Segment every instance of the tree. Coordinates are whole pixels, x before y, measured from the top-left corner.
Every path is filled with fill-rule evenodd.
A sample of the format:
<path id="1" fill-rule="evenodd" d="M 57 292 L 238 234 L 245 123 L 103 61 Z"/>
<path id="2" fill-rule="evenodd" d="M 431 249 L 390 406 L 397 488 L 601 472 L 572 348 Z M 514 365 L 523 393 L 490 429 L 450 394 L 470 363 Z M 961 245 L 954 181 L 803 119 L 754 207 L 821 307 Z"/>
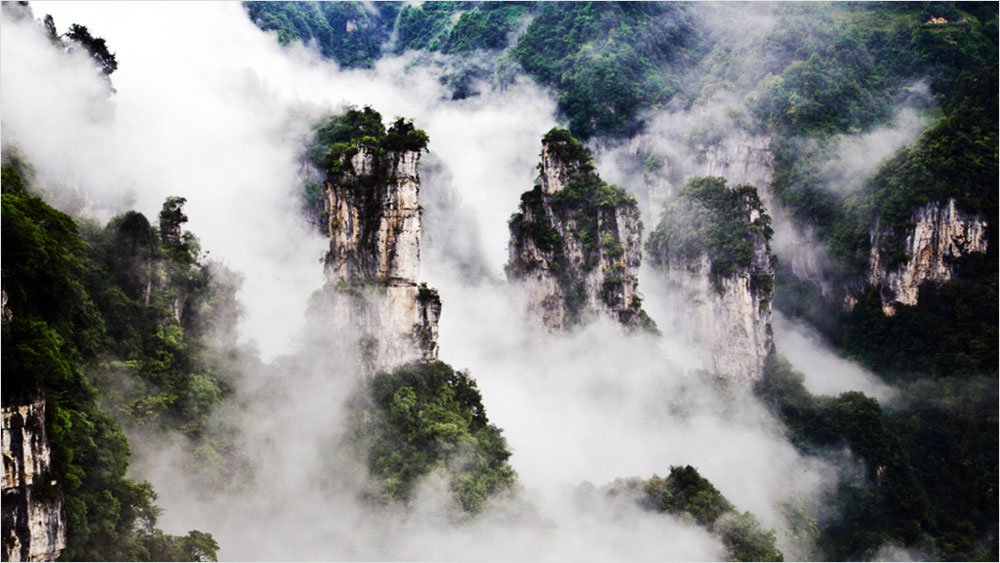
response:
<path id="1" fill-rule="evenodd" d="M 93 37 L 86 26 L 76 24 L 72 24 L 64 37 L 74 43 L 85 49 L 95 61 L 105 76 L 109 76 L 116 71 L 118 66 L 115 55 L 108 50 L 105 39 L 98 37 Z"/>
<path id="2" fill-rule="evenodd" d="M 183 212 L 183 207 L 186 202 L 186 198 L 175 196 L 171 196 L 166 199 L 159 214 L 160 232 L 162 241 L 164 246 L 169 248 L 178 246 L 181 242 L 181 225 L 189 220 Z"/>

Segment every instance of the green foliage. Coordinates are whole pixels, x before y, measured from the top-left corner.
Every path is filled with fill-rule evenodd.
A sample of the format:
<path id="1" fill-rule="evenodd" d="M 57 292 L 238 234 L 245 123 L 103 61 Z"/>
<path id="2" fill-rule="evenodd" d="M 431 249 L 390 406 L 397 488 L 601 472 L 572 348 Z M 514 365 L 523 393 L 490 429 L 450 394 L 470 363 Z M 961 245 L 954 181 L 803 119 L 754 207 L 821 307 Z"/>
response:
<path id="1" fill-rule="evenodd" d="M 845 36 L 833 41 L 822 51 L 788 65 L 780 76 L 772 76 L 764 81 L 752 107 L 755 117 L 760 121 L 781 130 L 803 134 L 839 132 L 866 126 L 878 119 L 887 117 L 890 109 L 889 100 L 880 81 L 881 75 L 874 72 L 874 62 L 870 53 L 856 40 Z"/>
<path id="2" fill-rule="evenodd" d="M 149 560 L 154 561 L 217 561 L 216 554 L 219 547 L 210 534 L 194 530 L 190 531 L 187 536 L 181 537 L 170 536 L 159 530 L 154 530 L 149 536 L 143 540 L 143 544 L 149 553 Z"/>
<path id="3" fill-rule="evenodd" d="M 87 27 L 77 24 L 72 24 L 64 37 L 72 43 L 79 45 L 87 51 L 106 77 L 115 72 L 118 66 L 115 54 L 110 52 L 107 47 L 106 41 L 102 38 L 92 36 Z"/>
<path id="4" fill-rule="evenodd" d="M 505 47 L 509 36 L 516 28 L 518 19 L 532 8 L 528 2 L 429 2 L 418 5 L 405 6 L 400 10 L 396 25 L 397 37 L 395 52 L 400 53 L 409 50 L 439 51 L 448 54 L 467 55 L 479 50 L 495 50 Z"/>
<path id="5" fill-rule="evenodd" d="M 434 51 L 439 50 L 447 41 L 452 25 L 452 18 L 468 3 L 462 2 L 431 2 L 417 6 L 406 6 L 400 11 L 396 26 L 397 35 L 396 52 L 400 53 L 410 49 Z"/>
<path id="6" fill-rule="evenodd" d="M 330 168 L 335 164 L 341 165 L 341 157 L 345 155 L 348 159 L 354 154 L 348 151 L 355 150 L 363 139 L 371 144 L 380 143 L 385 136 L 385 128 L 380 114 L 369 106 L 365 106 L 361 111 L 354 107 L 349 107 L 341 114 L 333 116 L 326 122 L 316 127 L 308 152 L 312 163 L 324 170 Z"/>
<path id="7" fill-rule="evenodd" d="M 512 216 L 509 222 L 512 229 L 534 242 L 535 246 L 544 252 L 558 252 L 562 245 L 562 238 L 550 222 L 542 220 L 532 221 L 525 221 L 523 213 L 517 213 Z"/>
<path id="8" fill-rule="evenodd" d="M 157 232 L 140 213 L 128 212 L 111 220 L 105 229 L 90 228 L 84 234 L 88 247 L 84 278 L 87 291 L 99 310 L 108 339 L 105 352 L 116 359 L 97 364 L 93 377 L 105 389 L 106 403 L 118 409 L 130 423 L 168 430 L 180 430 L 196 439 L 201 434 L 211 412 L 232 389 L 233 374 L 227 359 L 205 353 L 204 338 L 218 330 L 233 332 L 238 310 L 233 296 L 237 288 L 227 282 L 231 276 L 219 265 L 206 266 L 199 261 L 197 240 L 188 232 L 181 233 L 181 225 L 186 219 L 182 210 L 183 198 L 168 198 L 160 215 L 161 232 Z M 229 351 L 235 350 L 235 342 L 225 337 Z"/>
<path id="9" fill-rule="evenodd" d="M 418 300 L 422 302 L 431 301 L 435 301 L 440 302 L 440 297 L 437 289 L 428 287 L 426 283 L 423 282 L 418 285 Z"/>
<path id="10" fill-rule="evenodd" d="M 629 136 L 642 129 L 644 113 L 678 100 L 685 106 L 725 91 L 749 97 L 753 124 L 791 137 L 864 130 L 886 119 L 909 83 L 930 78 L 934 94 L 947 98 L 961 89 L 955 85 L 959 75 L 997 60 L 996 11 L 987 5 L 966 4 L 945 10 L 942 4 L 889 3 L 783 4 L 771 8 L 777 23 L 733 38 L 732 30 L 708 25 L 698 10 L 684 4 L 596 2 L 530 4 L 518 2 L 430 2 L 414 6 L 382 1 L 367 11 L 356 2 L 245 2 L 248 15 L 261 29 L 277 31 L 281 42 L 315 39 L 322 53 L 347 66 L 370 66 L 395 30 L 394 52 L 416 50 L 468 56 L 480 50 L 500 50 L 523 17 L 533 16 L 530 24 L 496 65 L 495 76 L 502 81 L 517 65 L 541 84 L 556 89 L 560 111 L 568 118 L 573 135 L 585 139 L 594 136 Z M 454 81 L 457 98 L 470 94 L 465 71 L 444 80 Z M 949 12 L 952 24 L 926 25 L 930 13 Z M 487 78 L 490 70 L 476 68 L 477 78 Z"/>
<path id="11" fill-rule="evenodd" d="M 768 403 L 789 429 L 790 437 L 799 449 L 808 454 L 831 457 L 831 462 L 839 461 L 832 454 L 845 446 L 864 463 L 864 471 L 856 476 L 842 480 L 827 502 L 839 506 L 840 516 L 821 525 L 820 546 L 827 558 L 844 560 L 870 556 L 881 546 L 889 542 L 912 546 L 925 539 L 925 534 L 934 529 L 933 512 L 909 457 L 899 438 L 888 426 L 884 413 L 876 401 L 858 392 L 846 392 L 837 397 L 814 397 L 804 389 L 801 375 L 792 371 L 786 360 L 773 354 L 767 360 L 764 379 L 756 385 L 756 393 Z"/>
<path id="12" fill-rule="evenodd" d="M 750 562 L 755 561 L 784 561 L 784 556 L 775 544 L 776 539 L 774 531 L 763 529 L 754 515 L 749 512 L 745 512 L 740 515 L 733 513 L 724 515 L 717 521 L 715 526 L 723 541 L 724 545 L 734 561 Z"/>
<path id="13" fill-rule="evenodd" d="M 573 136 L 584 139 L 597 135 L 631 135 L 642 127 L 637 116 L 642 109 L 659 106 L 670 100 L 680 87 L 677 76 L 663 71 L 669 65 L 678 65 L 687 58 L 697 44 L 697 35 L 686 6 L 666 3 L 619 3 L 588 2 L 584 3 L 548 3 L 543 5 L 510 54 L 536 81 L 559 90 L 559 109 L 568 116 Z"/>
<path id="14" fill-rule="evenodd" d="M 932 202 L 942 202 L 954 198 L 959 208 L 968 213 L 994 217 L 999 215 L 997 185 L 1000 180 L 997 161 L 998 129 L 997 93 L 998 73 L 995 64 L 974 74 L 963 74 L 957 81 L 956 93 L 943 107 L 943 114 L 934 126 L 926 131 L 913 147 L 903 149 L 882 167 L 869 185 L 873 219 L 884 229 L 888 229 L 888 240 L 880 241 L 886 255 L 899 257 L 913 213 L 917 208 Z M 898 257 L 888 265 L 901 261 Z"/>
<path id="15" fill-rule="evenodd" d="M 568 130 L 559 127 L 555 127 L 544 135 L 542 141 L 544 146 L 559 159 L 562 164 L 576 171 L 585 173 L 594 171 L 594 166 L 591 151 L 572 135 Z"/>
<path id="16" fill-rule="evenodd" d="M 209 534 L 193 531 L 186 537 L 169 536 L 154 528 L 158 514 L 153 490 L 148 483 L 136 483 L 126 477 L 130 449 L 122 428 L 100 408 L 101 394 L 84 373 L 98 357 L 115 352 L 115 342 L 108 337 L 107 327 L 115 327 L 119 321 L 108 317 L 101 300 L 91 297 L 100 289 L 90 277 L 95 266 L 94 245 L 83 241 L 74 220 L 29 194 L 14 190 L 3 193 L 3 286 L 9 297 L 2 333 L 4 403 L 25 401 L 42 394 L 46 400 L 46 426 L 52 453 L 52 475 L 65 500 L 68 543 L 61 556 L 68 560 L 121 560 L 214 559 L 217 547 Z M 142 259 L 157 241 L 146 220 L 139 214 L 123 217 L 118 221 L 122 259 Z M 114 288 L 118 295 L 125 294 L 114 275 L 106 275 L 98 282 L 106 289 Z M 6 180 L 17 181 L 17 170 L 5 168 Z M 164 547 L 155 551 L 154 543 Z"/>
<path id="17" fill-rule="evenodd" d="M 447 475 L 450 489 L 456 501 L 465 512 L 476 513 L 483 509 L 491 496 L 514 487 L 517 475 L 507 462 L 510 455 L 500 429 L 489 423 L 475 382 L 466 372 L 458 372 L 440 361 L 403 366 L 390 373 L 379 373 L 369 381 L 363 408 L 355 421 L 357 441 L 368 454 L 368 465 L 373 482 L 371 495 L 381 502 L 407 501 L 411 498 L 418 481 L 432 472 L 442 472 Z"/>
<path id="18" fill-rule="evenodd" d="M 930 503 L 936 531 L 934 535 L 943 560 L 974 560 L 991 561 L 997 559 L 997 544 L 998 470 L 997 462 L 999 437 L 996 423 L 998 408 L 998 383 L 995 375 L 964 379 L 953 378 L 938 380 L 925 379 L 903 387 L 901 398 L 886 409 L 885 420 L 888 428 L 898 436 L 911 461 L 918 480 Z"/>
<path id="19" fill-rule="evenodd" d="M 307 44 L 314 41 L 322 55 L 335 60 L 341 65 L 347 67 L 371 67 L 382 52 L 382 46 L 390 37 L 400 4 L 393 2 L 372 3 L 369 10 L 362 2 L 258 2 L 254 1 L 242 3 L 249 17 L 257 26 L 266 31 L 275 31 L 279 40 L 283 45 L 299 40 Z"/>
<path id="20" fill-rule="evenodd" d="M 696 263 L 704 255 L 711 260 L 711 275 L 717 285 L 724 279 L 751 268 L 756 238 L 761 237 L 768 242 L 773 232 L 770 226 L 770 218 L 763 210 L 756 189 L 752 186 L 743 186 L 731 189 L 727 187 L 725 179 L 718 177 L 692 178 L 682 191 L 666 205 L 662 219 L 645 244 L 654 266 L 666 267 L 677 261 L 684 266 Z M 766 288 L 770 280 L 760 279 L 756 284 Z M 751 211 L 759 212 L 758 217 L 751 221 Z"/>
<path id="21" fill-rule="evenodd" d="M 360 110 L 350 105 L 343 113 L 330 117 L 315 128 L 313 138 L 307 150 L 309 158 L 324 174 L 326 184 L 335 187 L 338 194 L 354 198 L 353 204 L 360 209 L 361 232 L 377 232 L 377 223 L 382 215 L 383 197 L 389 184 L 395 181 L 396 167 L 405 153 L 425 151 L 429 141 L 427 134 L 413 125 L 412 120 L 399 117 L 387 128 L 382 122 L 382 114 L 367 106 Z M 325 209 L 320 185 L 310 182 L 303 191 L 303 202 L 306 211 L 329 237 L 340 227 L 338 221 L 329 221 L 329 210 Z M 355 170 L 352 159 L 362 152 L 367 160 L 365 171 Z M 368 237 L 363 244 L 374 244 L 375 240 Z"/>
<path id="22" fill-rule="evenodd" d="M 766 66 L 773 74 L 762 79 L 750 105 L 758 122 L 780 134 L 773 144 L 775 154 L 774 191 L 799 222 L 811 225 L 820 239 L 828 244 L 838 279 L 852 284 L 865 278 L 870 251 L 869 232 L 877 227 L 883 234 L 878 242 L 890 267 L 905 259 L 902 247 L 914 210 L 927 203 L 955 198 L 964 211 L 997 216 L 997 108 L 996 34 L 973 14 L 962 12 L 968 23 L 953 26 L 925 25 L 926 18 L 909 5 L 872 3 L 806 10 L 787 7 L 773 41 L 779 41 L 792 58 L 771 60 Z M 892 108 L 905 98 L 908 83 L 931 76 L 932 90 L 942 104 L 943 116 L 914 144 L 890 159 L 860 192 L 841 197 L 822 174 L 822 166 L 830 157 L 826 136 L 835 133 L 857 133 L 886 120 Z M 978 14 L 996 23 L 996 12 L 984 11 Z"/>
<path id="23" fill-rule="evenodd" d="M 409 151 L 418 152 L 424 150 L 429 142 L 429 138 L 425 132 L 414 127 L 412 120 L 406 120 L 403 118 L 397 118 L 395 122 L 388 128 L 382 147 L 383 150 L 393 152 L 405 152 Z"/>
<path id="24" fill-rule="evenodd" d="M 973 254 L 959 259 L 957 279 L 939 287 L 929 283 L 921 287 L 916 306 L 898 305 L 893 316 L 883 314 L 879 293 L 872 289 L 862 296 L 847 317 L 843 340 L 845 351 L 887 378 L 895 380 L 913 380 L 925 377 L 970 377 L 994 374 L 1000 361 L 996 344 L 999 338 L 996 316 L 998 306 L 998 269 L 995 234 L 991 234 L 989 255 Z"/>
<path id="25" fill-rule="evenodd" d="M 472 9 L 463 12 L 455 24 L 441 50 L 448 54 L 466 54 L 478 50 L 494 50 L 506 47 L 508 38 L 516 29 L 518 21 L 531 8 L 530 3 L 516 2 L 483 2 Z"/>
<path id="26" fill-rule="evenodd" d="M 726 68 L 724 75 L 733 73 L 756 87 L 751 107 L 757 120 L 787 135 L 806 135 L 860 130 L 886 118 L 906 83 L 928 77 L 933 79 L 932 86 L 936 94 L 951 95 L 956 77 L 964 71 L 981 67 L 996 60 L 996 39 L 983 24 L 970 14 L 971 22 L 957 28 L 928 26 L 914 10 L 919 4 L 846 3 L 826 6 L 784 6 L 777 11 L 779 22 L 771 33 L 753 46 L 747 57 L 756 64 L 739 66 L 740 59 L 727 59 L 724 43 L 711 56 L 716 68 Z"/>
<path id="27" fill-rule="evenodd" d="M 644 490 L 647 501 L 658 511 L 677 514 L 689 513 L 699 525 L 706 526 L 712 524 L 725 513 L 735 510 L 733 506 L 707 479 L 700 476 L 696 469 L 690 466 L 677 466 L 672 468 L 669 477 L 665 479 L 655 476 L 646 483 Z"/>
<path id="28" fill-rule="evenodd" d="M 342 113 L 331 117 L 324 123 L 316 127 L 308 152 L 311 161 L 330 175 L 338 176 L 355 171 L 348 169 L 352 158 L 363 145 L 376 157 L 391 153 L 424 150 L 430 139 L 423 130 L 416 129 L 410 119 L 398 118 L 388 129 L 383 125 L 381 114 L 367 105 L 361 111 L 351 105 Z M 386 166 L 375 166 L 382 174 L 387 173 Z M 376 165 L 386 160 L 384 164 L 388 165 L 388 159 L 377 159 Z"/>
<path id="29" fill-rule="evenodd" d="M 696 469 L 690 466 L 674 466 L 666 479 L 654 476 L 643 484 L 643 505 L 652 510 L 691 517 L 694 521 L 720 535 L 732 561 L 783 561 L 783 555 L 775 545 L 775 535 L 773 531 L 763 529 L 750 511 L 739 515 L 733 506 L 708 480 L 701 476 Z"/>
<path id="30" fill-rule="evenodd" d="M 28 195 L 20 196 L 5 192 L 2 197 L 3 286 L 8 298 L 8 307 L 23 319 L 40 318 L 64 337 L 85 348 L 91 348 L 94 335 L 89 331 L 85 335 L 72 329 L 79 323 L 86 326 L 95 316 L 93 304 L 89 299 L 81 279 L 83 266 L 79 258 L 86 246 L 78 236 L 77 227 L 70 217 L 50 207 L 39 198 Z M 97 333 L 103 332 L 103 328 L 98 326 Z"/>
<path id="31" fill-rule="evenodd" d="M 597 176 L 590 151 L 585 147 L 566 130 L 556 127 L 549 131 L 543 138 L 544 154 L 546 150 L 556 158 L 557 164 L 565 167 L 569 172 L 566 185 L 552 196 L 551 211 L 567 225 L 571 218 L 575 237 L 582 242 L 587 269 L 593 268 L 598 260 L 602 235 L 599 231 L 602 216 L 605 218 L 623 208 L 638 213 L 637 203 L 634 197 L 625 190 L 614 185 L 609 185 Z M 522 197 L 522 211 L 526 200 Z M 534 216 L 545 217 L 544 212 Z M 602 233 L 608 236 L 614 236 L 609 233 Z"/>
<path id="32" fill-rule="evenodd" d="M 635 197 L 619 187 L 607 184 L 597 176 L 590 151 L 566 130 L 556 127 L 543 136 L 542 158 L 551 158 L 549 165 L 563 169 L 565 185 L 549 198 L 544 194 L 540 184 L 521 195 L 520 212 L 513 214 L 509 222 L 513 244 L 520 250 L 528 240 L 540 251 L 546 253 L 549 271 L 555 275 L 566 292 L 564 302 L 569 326 L 580 321 L 587 299 L 583 277 L 600 263 L 602 256 L 614 259 L 622 257 L 624 250 L 617 231 L 617 214 L 639 216 Z M 602 284 L 601 297 L 611 306 L 621 306 L 635 321 L 636 325 L 655 331 L 655 324 L 641 309 L 640 300 L 629 304 L 615 302 L 623 279 L 620 271 L 608 271 Z M 583 261 L 573 265 L 567 254 L 563 235 L 581 243 Z M 514 276 L 531 271 L 540 264 L 508 264 L 508 274 Z M 557 224 L 566 231 L 560 234 Z"/>
<path id="33" fill-rule="evenodd" d="M 9 157 L 5 151 L 2 169 L 2 178 L 0 178 L 0 185 L 3 193 L 8 193 L 19 196 L 23 196 L 28 195 L 28 185 L 31 181 L 24 178 L 30 178 L 30 171 L 25 169 L 23 161 L 16 156 Z"/>

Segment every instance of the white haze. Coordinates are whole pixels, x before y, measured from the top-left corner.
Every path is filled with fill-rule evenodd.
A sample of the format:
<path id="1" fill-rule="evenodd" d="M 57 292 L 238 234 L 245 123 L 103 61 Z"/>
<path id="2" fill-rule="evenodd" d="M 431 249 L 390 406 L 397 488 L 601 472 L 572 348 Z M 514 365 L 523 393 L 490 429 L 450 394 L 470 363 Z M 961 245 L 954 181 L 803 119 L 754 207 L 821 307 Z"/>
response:
<path id="1" fill-rule="evenodd" d="M 899 107 L 888 123 L 863 134 L 845 135 L 837 136 L 832 142 L 832 158 L 823 166 L 822 174 L 831 190 L 841 193 L 850 193 L 862 188 L 865 181 L 875 174 L 880 166 L 902 148 L 913 143 L 931 122 L 922 110 L 933 104 L 933 98 L 928 85 L 922 81 L 904 88 L 909 94 L 905 105 Z"/>
<path id="2" fill-rule="evenodd" d="M 671 465 L 692 464 L 741 510 L 750 510 L 779 533 L 779 545 L 790 559 L 800 552 L 788 537 L 781 509 L 787 503 L 807 505 L 837 479 L 830 467 L 796 453 L 780 424 L 743 388 L 731 388 L 698 373 L 702 359 L 689 349 L 685 336 L 669 330 L 660 339 L 626 335 L 616 326 L 599 322 L 567 336 L 546 335 L 526 314 L 520 288 L 501 282 L 508 237 L 506 221 L 533 182 L 541 135 L 555 123 L 553 100 L 527 82 L 459 102 L 448 101 L 436 76 L 393 57 L 370 71 L 342 71 L 303 47 L 282 48 L 248 21 L 238 3 L 36 3 L 35 17 L 52 13 L 60 30 L 77 21 L 105 39 L 118 56 L 114 120 L 94 119 L 80 97 L 91 96 L 99 79 L 85 74 L 82 63 L 54 56 L 39 32 L 5 22 L 2 37 L 2 112 L 5 137 L 18 143 L 50 189 L 87 192 L 93 213 L 105 216 L 133 206 L 153 218 L 166 195 L 188 196 L 189 227 L 212 254 L 247 275 L 240 297 L 249 312 L 241 333 L 258 342 L 265 359 L 295 352 L 278 365 L 249 370 L 236 398 L 237 433 L 240 455 L 251 461 L 251 478 L 216 491 L 203 488 L 185 464 L 187 444 L 137 441 L 133 476 L 151 480 L 166 511 L 159 524 L 173 534 L 195 528 L 215 534 L 223 559 L 306 560 L 350 559 L 715 560 L 725 556 L 717 539 L 676 518 L 639 511 L 631 504 L 583 494 L 576 487 L 584 480 L 600 487 L 618 477 L 667 475 Z M 425 192 L 424 278 L 440 289 L 444 305 L 440 339 L 442 359 L 477 378 L 490 419 L 505 431 L 524 490 L 518 499 L 503 501 L 480 518 L 460 523 L 446 518 L 439 479 L 431 477 L 411 512 L 375 509 L 356 500 L 363 469 L 338 443 L 345 431 L 343 401 L 355 381 L 336 348 L 316 346 L 301 331 L 308 296 L 323 283 L 320 260 L 326 242 L 307 228 L 297 212 L 301 169 L 296 160 L 314 118 L 345 103 L 370 104 L 386 117 L 409 116 L 431 136 Z M 650 315 L 672 328 L 663 287 L 644 269 L 640 286 Z"/>
<path id="3" fill-rule="evenodd" d="M 766 147 L 772 140 L 767 134 L 750 134 L 747 101 L 757 95 L 758 82 L 770 74 L 778 74 L 791 60 L 789 53 L 773 47 L 790 41 L 783 17 L 793 17 L 796 10 L 810 10 L 806 25 L 820 27 L 833 25 L 829 15 L 819 5 L 792 7 L 790 3 L 748 2 L 737 3 L 701 2 L 691 6 L 710 43 L 724 46 L 721 59 L 715 53 L 706 59 L 707 68 L 691 72 L 696 77 L 719 71 L 710 66 L 727 62 L 733 69 L 721 81 L 717 77 L 686 97 L 696 100 L 690 107 L 679 108 L 672 102 L 666 110 L 650 114 L 646 131 L 624 143 L 600 147 L 596 154 L 599 172 L 609 181 L 629 187 L 636 193 L 648 231 L 658 223 L 664 205 L 693 176 L 724 175 L 731 186 L 749 182 L 757 187 L 774 227 L 772 250 L 782 263 L 788 264 L 796 276 L 820 285 L 824 295 L 829 295 L 834 281 L 828 251 L 810 225 L 793 220 L 788 209 L 775 200 L 758 170 L 737 165 L 721 170 L 706 164 L 706 149 L 715 146 L 735 156 L 735 150 L 751 142 Z M 928 116 L 937 105 L 925 80 L 902 87 L 902 95 L 887 122 L 866 131 L 800 141 L 800 150 L 821 154 L 822 188 L 841 196 L 859 191 L 887 159 L 915 141 L 931 122 Z M 659 171 L 642 170 L 640 160 L 647 155 L 655 156 L 665 165 Z M 821 33 L 810 40 L 824 40 Z"/>
<path id="4" fill-rule="evenodd" d="M 384 60 L 375 73 L 341 71 L 304 48 L 281 50 L 244 15 L 239 4 L 107 3 L 40 3 L 33 5 L 37 18 L 51 12 L 60 30 L 81 21 L 96 35 L 105 37 L 118 58 L 114 119 L 95 119 L 89 103 L 102 89 L 101 80 L 81 61 L 58 56 L 42 36 L 21 26 L 5 25 L 2 93 L 5 136 L 15 138 L 29 160 L 38 167 L 42 186 L 86 192 L 90 205 L 88 211 L 104 218 L 134 207 L 154 220 L 164 199 L 171 194 L 187 197 L 188 228 L 199 236 L 204 247 L 247 275 L 240 297 L 249 312 L 241 328 L 245 337 L 256 340 L 265 359 L 287 351 L 290 336 L 298 329 L 308 294 L 322 284 L 322 272 L 316 265 L 326 243 L 320 235 L 311 233 L 299 216 L 300 165 L 296 161 L 313 122 L 320 115 L 346 103 L 375 106 L 387 120 L 397 115 L 415 118 L 433 139 L 450 139 L 451 143 L 436 142 L 432 149 L 457 172 L 474 178 L 482 195 L 475 208 L 482 229 L 495 241 L 505 234 L 505 221 L 518 201 L 520 186 L 531 181 L 536 140 L 553 124 L 553 103 L 537 90 L 520 83 L 505 97 L 440 105 L 444 92 L 434 76 L 407 67 L 406 59 Z M 473 165 L 462 151 L 475 146 L 485 153 L 522 151 L 517 184 L 504 183 L 502 175 L 467 169 Z M 482 249 L 495 265 L 506 255 L 505 244 Z M 524 119 L 509 120 L 511 112 Z"/>
<path id="5" fill-rule="evenodd" d="M 814 329 L 788 319 L 779 313 L 775 313 L 773 321 L 774 338 L 776 346 L 789 361 L 794 369 L 803 374 L 805 387 L 812 393 L 819 395 L 835 395 L 848 391 L 860 391 L 884 404 L 899 395 L 898 390 L 886 384 L 877 376 L 869 372 L 854 362 L 841 357 L 823 343 L 821 338 Z"/>

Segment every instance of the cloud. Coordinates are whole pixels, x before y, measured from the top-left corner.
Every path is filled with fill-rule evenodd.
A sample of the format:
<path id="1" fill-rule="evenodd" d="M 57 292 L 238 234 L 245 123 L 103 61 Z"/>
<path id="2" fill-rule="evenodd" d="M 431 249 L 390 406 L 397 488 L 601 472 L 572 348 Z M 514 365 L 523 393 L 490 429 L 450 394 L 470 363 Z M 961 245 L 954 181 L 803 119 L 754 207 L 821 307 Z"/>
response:
<path id="1" fill-rule="evenodd" d="M 105 37 L 118 58 L 112 115 L 93 117 L 93 99 L 105 91 L 82 55 L 67 61 L 32 27 L 5 23 L 3 109 L 5 138 L 14 139 L 42 172 L 41 184 L 56 193 L 82 194 L 88 204 L 81 211 L 105 218 L 133 207 L 154 218 L 167 195 L 187 196 L 188 228 L 201 238 L 202 246 L 247 276 L 240 297 L 248 310 L 241 334 L 256 341 L 267 359 L 288 350 L 289 339 L 299 327 L 308 294 L 322 284 L 322 272 L 316 265 L 326 245 L 321 236 L 310 231 L 299 215 L 301 166 L 297 159 L 313 123 L 322 114 L 344 104 L 373 105 L 386 119 L 399 115 L 411 117 L 432 136 L 431 150 L 449 163 L 456 182 L 472 188 L 465 200 L 491 241 L 507 229 L 504 222 L 535 174 L 530 166 L 517 166 L 516 182 L 481 163 L 489 154 L 520 152 L 518 165 L 532 161 L 535 141 L 553 122 L 554 103 L 523 81 L 502 97 L 488 95 L 450 104 L 440 103 L 445 93 L 437 78 L 401 57 L 382 61 L 375 71 L 341 71 L 302 46 L 283 49 L 246 19 L 239 4 L 126 4 L 51 3 L 37 6 L 36 11 L 52 12 L 61 30 L 73 22 L 85 22 L 94 34 Z M 505 244 L 482 249 L 494 264 L 505 255 Z M 468 148 L 486 151 L 469 159 Z"/>
<path id="2" fill-rule="evenodd" d="M 839 356 L 830 348 L 814 330 L 800 323 L 796 323 L 775 312 L 773 323 L 774 337 L 777 348 L 789 361 L 794 369 L 804 374 L 804 386 L 813 394 L 835 396 L 848 391 L 860 391 L 884 404 L 899 396 L 898 390 L 886 384 L 878 377 L 854 362 Z"/>
<path id="3" fill-rule="evenodd" d="M 821 171 L 829 189 L 838 193 L 849 193 L 859 191 L 866 181 L 876 173 L 883 163 L 905 146 L 911 145 L 928 126 L 930 121 L 923 109 L 934 103 L 926 83 L 919 82 L 903 89 L 909 93 L 905 104 L 898 108 L 888 123 L 861 134 L 840 135 L 834 138 L 828 151 L 831 156 L 823 165 Z"/>

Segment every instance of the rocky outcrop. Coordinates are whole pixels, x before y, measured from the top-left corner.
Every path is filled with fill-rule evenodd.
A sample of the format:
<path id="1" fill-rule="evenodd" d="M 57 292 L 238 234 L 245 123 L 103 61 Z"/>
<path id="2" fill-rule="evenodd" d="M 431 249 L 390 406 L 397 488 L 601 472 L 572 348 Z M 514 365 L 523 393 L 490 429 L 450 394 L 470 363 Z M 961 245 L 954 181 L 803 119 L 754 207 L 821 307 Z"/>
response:
<path id="1" fill-rule="evenodd" d="M 641 224 L 638 207 L 633 197 L 619 188 L 604 183 L 595 173 L 590 153 L 564 130 L 554 129 L 543 138 L 539 181 L 534 189 L 522 195 L 519 213 L 514 214 L 509 224 L 511 234 L 507 272 L 509 279 L 525 282 L 530 293 L 530 309 L 539 316 L 544 326 L 552 330 L 563 330 L 595 316 L 607 316 L 629 327 L 655 327 L 642 309 L 637 287 L 641 253 Z"/>
<path id="2" fill-rule="evenodd" d="M 382 152 L 362 144 L 350 154 L 343 154 L 336 170 L 329 173 L 324 188 L 323 215 L 331 246 L 325 261 L 325 273 L 335 301 L 334 309 L 338 322 L 357 330 L 360 343 L 360 362 L 369 371 L 387 370 L 417 360 L 433 360 L 437 358 L 437 337 L 441 303 L 435 291 L 419 286 L 421 215 L 417 166 L 420 151 L 406 150 Z"/>
<path id="3" fill-rule="evenodd" d="M 981 216 L 967 214 L 958 209 L 954 198 L 944 202 L 932 202 L 916 210 L 911 221 L 913 228 L 908 230 L 902 249 L 902 254 L 886 252 L 886 241 L 892 240 L 892 232 L 876 230 L 871 235 L 871 250 L 869 268 L 869 282 L 880 289 L 883 311 L 888 315 L 893 315 L 898 304 L 917 305 L 920 284 L 928 283 L 941 284 L 954 278 L 957 258 L 973 253 L 983 253 L 987 251 L 987 220 Z"/>
<path id="4" fill-rule="evenodd" d="M 692 335 L 693 344 L 705 352 L 715 373 L 734 380 L 755 381 L 762 377 L 765 360 L 774 347 L 771 321 L 775 260 L 770 249 L 770 221 L 754 188 L 750 185 L 729 190 L 722 178 L 695 178 L 667 207 L 663 218 L 647 244 L 647 249 L 655 265 L 664 271 L 675 311 L 686 332 Z"/>
<path id="5" fill-rule="evenodd" d="M 66 544 L 65 515 L 62 496 L 51 474 L 51 452 L 45 430 L 45 400 L 40 396 L 22 403 L 2 407 L 2 451 L 3 463 L 2 486 L 2 521 L 3 527 L 2 553 L 4 561 L 44 561 L 56 559 Z"/>

